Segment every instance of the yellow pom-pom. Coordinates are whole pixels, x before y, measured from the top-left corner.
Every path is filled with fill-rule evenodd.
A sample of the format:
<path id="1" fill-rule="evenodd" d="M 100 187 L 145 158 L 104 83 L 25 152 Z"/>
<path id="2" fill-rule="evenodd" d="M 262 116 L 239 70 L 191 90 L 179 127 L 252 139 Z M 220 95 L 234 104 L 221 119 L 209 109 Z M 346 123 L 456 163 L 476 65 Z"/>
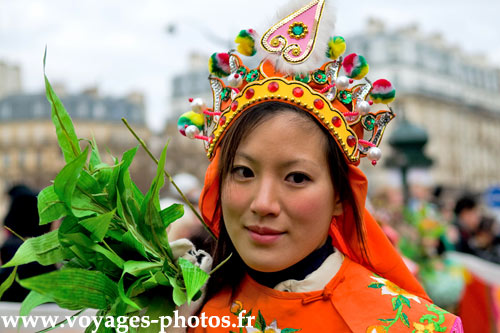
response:
<path id="1" fill-rule="evenodd" d="M 252 56 L 256 54 L 255 43 L 255 32 L 252 28 L 247 30 L 241 30 L 237 37 L 236 37 L 235 41 L 238 45 L 237 46 L 237 51 L 243 55 L 248 56 Z"/>
<path id="2" fill-rule="evenodd" d="M 340 36 L 334 36 L 336 37 L 331 37 L 328 42 L 328 47 L 326 52 L 326 56 L 329 58 L 333 59 L 337 59 L 345 52 L 346 48 L 346 44 L 344 38 Z"/>

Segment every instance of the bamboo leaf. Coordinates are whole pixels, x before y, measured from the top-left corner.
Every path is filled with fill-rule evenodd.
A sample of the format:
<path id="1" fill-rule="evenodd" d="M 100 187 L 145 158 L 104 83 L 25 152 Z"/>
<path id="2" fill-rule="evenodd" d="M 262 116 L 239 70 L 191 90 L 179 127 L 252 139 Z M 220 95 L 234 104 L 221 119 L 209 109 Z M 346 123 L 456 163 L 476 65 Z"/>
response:
<path id="1" fill-rule="evenodd" d="M 179 258 L 178 263 L 181 269 L 184 282 L 186 289 L 187 299 L 188 305 L 193 298 L 209 278 L 209 275 L 204 271 L 189 261 L 183 258 Z"/>
<path id="2" fill-rule="evenodd" d="M 405 326 L 410 327 L 410 325 L 408 317 L 405 313 L 402 313 L 401 320 Z"/>
<path id="3" fill-rule="evenodd" d="M 135 261 L 130 260 L 130 261 L 125 262 L 124 265 L 123 271 L 124 273 L 128 273 L 136 277 L 138 277 L 144 274 L 144 271 L 149 272 L 153 272 L 155 268 L 156 269 L 161 269 L 162 265 L 162 263 L 157 262 Z"/>
<path id="4" fill-rule="evenodd" d="M 166 152 L 167 146 L 163 150 L 159 161 L 156 175 L 149 190 L 144 199 L 141 209 L 141 216 L 144 216 L 139 220 L 144 223 L 138 224 L 138 229 L 145 238 L 153 242 L 158 249 L 163 252 L 166 251 L 168 257 L 173 260 L 172 252 L 168 244 L 168 237 L 159 210 L 159 194 L 160 190 L 164 184 L 164 169 L 166 157 Z"/>
<path id="5" fill-rule="evenodd" d="M 30 292 L 27 296 L 22 302 L 19 315 L 22 316 L 28 316 L 34 308 L 42 304 L 48 303 L 49 302 L 53 302 L 52 298 L 48 296 L 44 295 L 41 294 L 34 291 L 30 291 Z"/>
<path id="6" fill-rule="evenodd" d="M 69 209 L 72 207 L 71 202 L 76 185 L 85 164 L 87 158 L 88 146 L 83 153 L 82 153 L 76 158 L 67 164 L 63 168 L 56 177 L 54 181 L 54 190 L 60 200 L 64 202 Z"/>
<path id="7" fill-rule="evenodd" d="M 105 309 L 111 306 L 118 296 L 118 292 L 117 285 L 103 273 L 99 272 L 80 269 L 64 269 L 18 281 L 22 286 L 28 289 L 33 290 L 41 294 L 52 298 L 61 307 L 72 310 L 77 310 L 86 308 L 99 309 Z"/>
<path id="8" fill-rule="evenodd" d="M 9 275 L 6 280 L 1 283 L 0 286 L 0 301 L 5 291 L 9 289 L 15 280 L 15 278 L 17 271 L 17 266 L 16 266 Z"/>
<path id="9" fill-rule="evenodd" d="M 164 227 L 166 228 L 173 222 L 179 219 L 180 218 L 184 215 L 184 206 L 181 204 L 173 204 L 168 207 L 164 209 L 160 212 L 160 214 Z"/>
<path id="10" fill-rule="evenodd" d="M 2 267 L 9 267 L 21 265 L 36 261 L 42 265 L 50 265 L 61 261 L 65 259 L 58 238 L 58 234 L 57 229 L 53 231 L 40 236 L 27 239 L 19 248 L 12 259 Z"/>
<path id="11" fill-rule="evenodd" d="M 111 210 L 113 211 L 107 213 L 86 219 L 80 221 L 79 223 L 86 229 L 91 232 L 92 237 L 97 241 L 102 242 L 109 228 L 112 219 L 115 213 L 115 210 Z"/>
<path id="12" fill-rule="evenodd" d="M 124 260 L 120 258 L 117 254 L 106 249 L 100 245 L 95 243 L 88 237 L 81 233 L 73 233 L 71 234 L 66 234 L 65 237 L 67 240 L 72 242 L 73 244 L 78 245 L 86 249 L 94 251 L 103 255 L 118 267 L 123 270 Z"/>
<path id="13" fill-rule="evenodd" d="M 43 64 L 44 77 L 46 90 L 46 96 L 51 106 L 52 120 L 56 128 L 56 132 L 59 145 L 61 148 L 66 162 L 68 163 L 81 154 L 79 143 L 70 117 L 60 100 L 53 90 L 45 73 L 45 66 L 47 49 L 45 49 Z"/>
<path id="14" fill-rule="evenodd" d="M 42 190 L 39 194 L 37 203 L 39 215 L 39 224 L 42 225 L 52 222 L 61 218 L 67 215 L 67 209 L 64 203 L 58 197 L 54 190 L 54 185 L 50 185 Z"/>

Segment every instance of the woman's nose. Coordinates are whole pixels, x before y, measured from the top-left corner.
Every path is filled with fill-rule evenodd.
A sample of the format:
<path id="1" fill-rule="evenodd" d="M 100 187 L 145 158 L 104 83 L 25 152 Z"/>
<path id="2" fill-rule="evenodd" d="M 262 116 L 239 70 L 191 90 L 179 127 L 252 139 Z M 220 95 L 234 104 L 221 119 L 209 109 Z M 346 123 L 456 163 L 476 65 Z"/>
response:
<path id="1" fill-rule="evenodd" d="M 256 214 L 263 217 L 268 215 L 275 216 L 279 215 L 280 211 L 279 195 L 277 186 L 272 181 L 264 180 L 258 184 L 252 201 L 250 207 L 251 211 Z"/>

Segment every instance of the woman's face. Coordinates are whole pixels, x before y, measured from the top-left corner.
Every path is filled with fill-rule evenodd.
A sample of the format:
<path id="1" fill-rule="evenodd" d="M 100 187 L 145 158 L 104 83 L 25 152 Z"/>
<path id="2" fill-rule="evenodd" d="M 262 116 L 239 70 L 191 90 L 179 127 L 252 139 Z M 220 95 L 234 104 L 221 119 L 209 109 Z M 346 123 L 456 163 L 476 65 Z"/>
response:
<path id="1" fill-rule="evenodd" d="M 267 119 L 248 134 L 241 142 L 236 151 L 233 167 L 223 183 L 221 198 L 223 217 L 228 234 L 242 259 L 250 268 L 265 272 L 273 272 L 287 268 L 303 259 L 326 241 L 332 216 L 341 214 L 341 205 L 336 198 L 326 157 L 326 139 L 316 124 L 294 112 L 286 111 Z"/>

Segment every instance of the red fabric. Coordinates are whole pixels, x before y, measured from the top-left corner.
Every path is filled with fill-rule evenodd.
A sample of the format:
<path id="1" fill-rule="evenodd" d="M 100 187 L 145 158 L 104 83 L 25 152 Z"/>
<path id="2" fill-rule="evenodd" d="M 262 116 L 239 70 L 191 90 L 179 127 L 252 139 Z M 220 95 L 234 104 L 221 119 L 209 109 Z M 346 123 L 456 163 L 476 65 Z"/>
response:
<path id="1" fill-rule="evenodd" d="M 352 207 L 344 203 L 343 210 L 343 215 L 337 217 L 332 220 L 330 232 L 333 240 L 333 245 L 353 261 L 380 275 L 413 294 L 428 300 L 429 298 L 422 287 L 406 266 L 401 257 L 387 238 L 376 221 L 364 207 L 367 193 L 367 178 L 357 166 L 349 165 L 349 179 L 354 195 L 354 204 L 364 209 L 363 225 L 366 242 L 366 249 L 368 253 L 370 264 L 362 255 L 362 249 L 357 239 L 357 231 L 354 223 Z M 221 214 L 220 208 L 217 204 L 219 195 L 220 179 L 218 165 L 221 151 L 217 149 L 216 153 L 206 172 L 204 187 L 200 197 L 200 209 L 206 225 L 213 231 L 216 237 L 219 233 L 219 225 Z"/>
<path id="2" fill-rule="evenodd" d="M 458 314 L 461 318 L 465 332 L 496 332 L 496 320 L 494 310 L 494 304 L 492 304 L 492 299 L 493 294 L 490 286 L 479 278 L 469 273 L 470 279 L 467 284 L 463 293 L 459 306 Z"/>

